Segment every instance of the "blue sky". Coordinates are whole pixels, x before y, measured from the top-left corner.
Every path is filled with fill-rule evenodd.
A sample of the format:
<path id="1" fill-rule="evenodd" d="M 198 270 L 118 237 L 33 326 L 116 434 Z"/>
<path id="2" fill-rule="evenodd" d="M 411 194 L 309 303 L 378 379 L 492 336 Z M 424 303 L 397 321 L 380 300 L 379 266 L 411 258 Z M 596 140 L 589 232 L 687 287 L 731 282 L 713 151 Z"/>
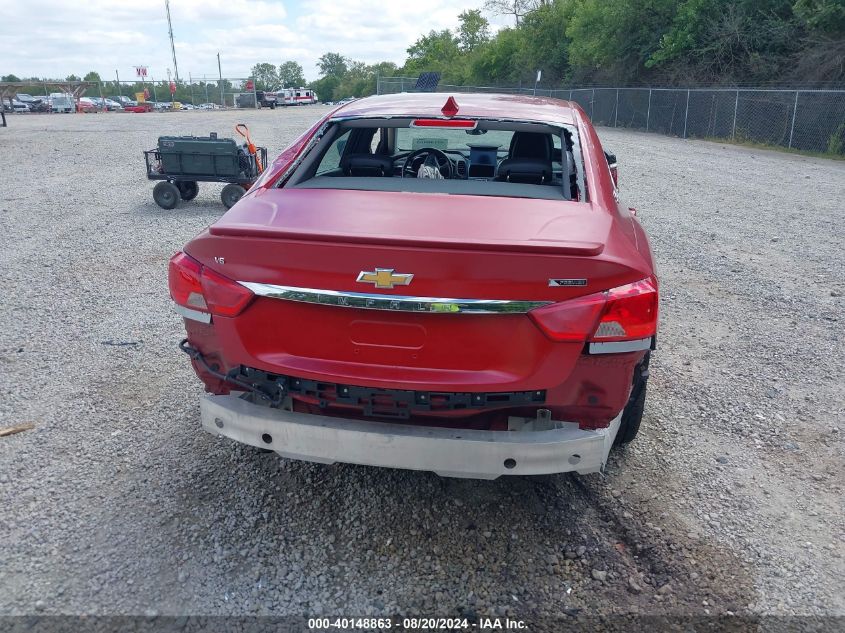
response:
<path id="1" fill-rule="evenodd" d="M 170 0 L 180 77 L 217 77 L 216 53 L 220 51 L 224 77 L 245 77 L 254 63 L 294 60 L 302 64 L 307 79 L 317 79 L 316 59 L 324 52 L 333 51 L 368 63 L 385 60 L 401 64 L 407 47 L 420 35 L 433 29 L 454 28 L 461 10 L 480 7 L 484 0 L 406 0 L 380 3 L 369 0 Z M 105 79 L 113 79 L 117 70 L 122 80 L 134 79 L 134 65 L 147 65 L 153 78 L 163 78 L 172 65 L 163 0 L 122 1 L 106 0 L 0 0 L 0 75 L 64 77 L 72 73 L 82 75 L 94 69 Z"/>

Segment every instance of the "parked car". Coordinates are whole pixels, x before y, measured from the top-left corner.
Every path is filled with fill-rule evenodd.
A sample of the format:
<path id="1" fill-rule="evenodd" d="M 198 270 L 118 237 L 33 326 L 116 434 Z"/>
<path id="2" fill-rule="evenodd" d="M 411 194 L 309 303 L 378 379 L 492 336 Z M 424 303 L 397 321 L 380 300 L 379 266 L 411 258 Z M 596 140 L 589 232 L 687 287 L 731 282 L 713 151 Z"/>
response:
<path id="1" fill-rule="evenodd" d="M 658 282 L 648 240 L 635 215 L 620 201 L 610 162 L 587 115 L 576 103 L 517 95 L 461 94 L 417 93 L 364 98 L 330 113 L 286 149 L 238 203 L 170 260 L 170 293 L 184 319 L 188 337 L 180 344 L 209 393 L 200 400 L 202 426 L 208 431 L 292 458 L 426 470 L 445 475 L 486 478 L 570 471 L 593 473 L 603 468 L 612 445 L 629 443 L 637 434 L 644 411 L 649 360 L 657 332 Z"/>
<path id="2" fill-rule="evenodd" d="M 108 111 L 123 111 L 123 107 L 122 104 L 114 100 L 108 98 L 94 97 L 90 97 L 91 101 L 100 109 L 103 110 L 104 109 Z"/>
<path id="3" fill-rule="evenodd" d="M 91 98 L 85 97 L 81 97 L 77 99 L 76 108 L 77 112 L 88 113 L 96 113 L 99 109 L 97 105 Z"/>
<path id="4" fill-rule="evenodd" d="M 154 110 L 153 104 L 149 102 L 138 102 L 132 105 L 128 105 L 124 107 L 124 111 L 129 112 L 139 113 L 146 112 L 150 112 Z"/>
<path id="5" fill-rule="evenodd" d="M 76 105 L 71 95 L 64 93 L 51 93 L 50 96 L 52 112 L 69 113 L 76 111 Z"/>
<path id="6" fill-rule="evenodd" d="M 50 110 L 49 97 L 34 97 L 30 94 L 19 93 L 15 96 L 17 100 L 27 105 L 30 111 L 35 112 L 49 112 Z"/>
<path id="7" fill-rule="evenodd" d="M 133 106 L 137 104 L 137 101 L 133 100 L 128 97 L 121 95 L 117 96 L 111 98 L 121 105 L 124 109 L 128 106 Z"/>
<path id="8" fill-rule="evenodd" d="M 22 114 L 30 111 L 29 105 L 17 99 L 13 98 L 10 101 L 10 106 L 9 111 L 18 113 Z"/>

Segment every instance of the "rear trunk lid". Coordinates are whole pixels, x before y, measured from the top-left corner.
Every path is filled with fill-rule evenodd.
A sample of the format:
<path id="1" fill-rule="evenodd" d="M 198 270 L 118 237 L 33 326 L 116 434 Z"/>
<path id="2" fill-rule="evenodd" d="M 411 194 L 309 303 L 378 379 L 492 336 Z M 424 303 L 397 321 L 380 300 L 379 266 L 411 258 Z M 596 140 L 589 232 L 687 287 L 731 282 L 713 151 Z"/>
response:
<path id="1" fill-rule="evenodd" d="M 246 197 L 217 223 L 186 246 L 186 252 L 219 273 L 236 281 L 305 289 L 395 297 L 536 302 L 559 302 L 642 279 L 648 274 L 645 262 L 640 270 L 624 262 L 639 261 L 635 247 L 614 225 L 618 220 L 605 211 L 575 202 L 417 193 L 271 189 Z M 383 388 L 456 391 L 512 391 L 550 388 L 564 381 L 582 352 L 583 342 L 551 342 L 524 311 L 498 314 L 438 313 L 326 305 L 260 296 L 236 318 L 215 318 L 214 324 L 226 361 L 282 374 Z M 385 288 L 358 279 L 380 269 L 413 276 L 409 284 Z"/>

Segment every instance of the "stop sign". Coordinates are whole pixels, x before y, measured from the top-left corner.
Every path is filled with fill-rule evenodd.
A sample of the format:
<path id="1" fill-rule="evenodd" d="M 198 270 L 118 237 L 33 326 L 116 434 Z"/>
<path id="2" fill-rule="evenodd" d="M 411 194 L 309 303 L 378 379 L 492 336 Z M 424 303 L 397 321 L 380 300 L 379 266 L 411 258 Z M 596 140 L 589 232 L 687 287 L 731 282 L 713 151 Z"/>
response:
<path id="1" fill-rule="evenodd" d="M 175 93 L 176 91 L 176 85 L 174 82 L 170 82 L 169 87 L 171 95 Z"/>
<path id="2" fill-rule="evenodd" d="M 248 91 L 250 91 L 254 90 L 254 84 L 252 80 L 248 80 L 245 85 L 245 89 Z"/>

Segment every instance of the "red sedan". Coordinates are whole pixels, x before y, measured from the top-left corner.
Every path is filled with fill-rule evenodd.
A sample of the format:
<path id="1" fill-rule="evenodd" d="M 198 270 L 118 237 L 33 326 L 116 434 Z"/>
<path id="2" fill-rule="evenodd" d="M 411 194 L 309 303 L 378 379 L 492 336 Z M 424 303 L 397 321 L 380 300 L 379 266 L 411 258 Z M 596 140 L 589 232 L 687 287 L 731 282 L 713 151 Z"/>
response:
<path id="1" fill-rule="evenodd" d="M 129 112 L 141 113 L 145 112 L 149 112 L 153 111 L 153 104 L 146 102 L 137 102 L 137 103 L 124 106 L 124 111 Z"/>
<path id="2" fill-rule="evenodd" d="M 612 445 L 631 441 L 643 415 L 648 364 L 657 329 L 658 285 L 647 237 L 635 216 L 619 203 L 614 169 L 583 109 L 570 102 L 512 95 L 424 93 L 372 97 L 341 106 L 309 129 L 277 158 L 242 200 L 170 260 L 170 293 L 185 321 L 188 336 L 182 344 L 208 393 L 201 401 L 202 425 L 209 431 L 289 457 L 329 463 L 335 461 L 433 471 L 443 475 L 489 478 L 502 475 L 600 471 Z"/>

